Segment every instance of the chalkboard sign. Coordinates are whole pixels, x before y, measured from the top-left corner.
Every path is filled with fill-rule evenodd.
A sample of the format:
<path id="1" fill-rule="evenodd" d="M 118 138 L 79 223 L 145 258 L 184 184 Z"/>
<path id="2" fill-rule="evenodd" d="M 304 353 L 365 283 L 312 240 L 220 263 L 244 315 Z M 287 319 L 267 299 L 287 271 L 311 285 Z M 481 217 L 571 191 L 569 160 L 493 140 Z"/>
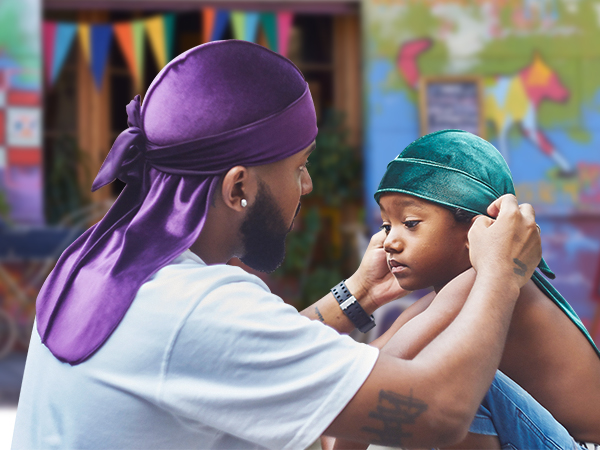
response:
<path id="1" fill-rule="evenodd" d="M 481 78 L 474 76 L 444 76 L 442 77 L 424 77 L 420 79 L 419 98 L 421 130 L 422 135 L 445 129 L 459 129 L 467 131 L 484 138 L 484 128 L 482 85 Z"/>

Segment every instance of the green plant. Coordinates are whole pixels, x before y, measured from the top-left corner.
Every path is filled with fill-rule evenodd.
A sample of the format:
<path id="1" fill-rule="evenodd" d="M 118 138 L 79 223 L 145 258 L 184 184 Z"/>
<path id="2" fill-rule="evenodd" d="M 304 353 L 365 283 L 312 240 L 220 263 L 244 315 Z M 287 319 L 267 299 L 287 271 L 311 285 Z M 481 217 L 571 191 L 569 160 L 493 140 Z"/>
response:
<path id="1" fill-rule="evenodd" d="M 357 149 L 347 142 L 349 132 L 346 126 L 344 114 L 334 110 L 330 110 L 325 115 L 323 122 L 320 126 L 318 135 L 316 139 L 316 149 L 310 157 L 310 173 L 313 180 L 313 192 L 311 196 L 319 199 L 326 205 L 334 207 L 342 207 L 345 201 L 359 201 L 362 197 L 362 184 L 361 161 Z"/>
<path id="2" fill-rule="evenodd" d="M 286 243 L 286 257 L 281 267 L 274 272 L 272 276 L 279 279 L 292 279 L 298 282 L 297 297 L 292 299 L 302 309 L 327 293 L 330 288 L 348 275 L 348 251 L 343 251 L 331 236 L 342 233 L 340 226 L 327 225 L 326 211 L 336 210 L 339 217 L 344 216 L 344 212 L 351 208 L 355 208 L 362 202 L 362 183 L 361 162 L 357 149 L 347 142 L 348 132 L 343 114 L 336 111 L 328 111 L 319 127 L 319 133 L 316 139 L 316 149 L 310 157 L 309 171 L 313 181 L 313 192 L 303 199 L 303 207 L 297 220 L 298 228 L 289 234 Z"/>
<path id="3" fill-rule="evenodd" d="M 87 156 L 78 146 L 74 138 L 67 136 L 62 136 L 55 140 L 48 154 L 50 155 L 46 162 L 45 193 L 45 200 L 46 218 L 49 223 L 57 223 L 67 215 L 76 211 L 89 203 L 89 197 L 81 188 L 78 180 L 81 174 L 87 180 L 89 176 L 89 162 Z"/>

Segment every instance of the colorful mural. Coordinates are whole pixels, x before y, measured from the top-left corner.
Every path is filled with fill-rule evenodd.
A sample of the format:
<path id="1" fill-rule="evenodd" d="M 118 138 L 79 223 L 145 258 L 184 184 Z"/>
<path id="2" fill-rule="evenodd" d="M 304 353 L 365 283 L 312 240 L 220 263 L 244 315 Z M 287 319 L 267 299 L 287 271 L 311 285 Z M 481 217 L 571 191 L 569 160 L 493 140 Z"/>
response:
<path id="1" fill-rule="evenodd" d="M 484 89 L 484 116 L 486 120 L 486 137 L 497 147 L 509 164 L 520 201 L 533 203 L 539 218 L 544 221 L 544 246 L 552 255 L 553 267 L 558 273 L 557 285 L 587 321 L 593 316 L 595 279 L 600 258 L 600 235 L 593 229 L 600 229 L 600 45 L 600 0 L 364 0 L 363 5 L 366 104 L 365 141 L 365 182 L 367 199 L 371 199 L 388 162 L 419 135 L 418 84 L 421 76 L 464 75 L 481 77 Z M 379 212 L 374 202 L 368 202 L 371 225 L 379 225 Z M 586 260 L 586 268 L 572 262 Z"/>
<path id="2" fill-rule="evenodd" d="M 43 224 L 42 185 L 42 149 L 41 77 L 40 24 L 40 0 L 5 0 L 0 3 L 0 218 L 18 224 Z"/>

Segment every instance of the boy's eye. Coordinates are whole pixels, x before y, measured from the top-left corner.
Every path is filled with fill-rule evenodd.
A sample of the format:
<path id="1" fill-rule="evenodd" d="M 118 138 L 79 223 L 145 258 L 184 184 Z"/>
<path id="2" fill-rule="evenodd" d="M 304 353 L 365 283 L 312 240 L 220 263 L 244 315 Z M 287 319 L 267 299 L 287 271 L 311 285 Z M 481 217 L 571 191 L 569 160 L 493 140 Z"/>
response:
<path id="1" fill-rule="evenodd" d="M 420 221 L 416 220 L 409 220 L 402 223 L 407 227 L 405 228 L 413 228 L 417 226 Z"/>
<path id="2" fill-rule="evenodd" d="M 307 169 L 310 165 L 310 161 L 307 160 L 304 164 L 300 166 L 300 169 L 303 170 Z"/>
<path id="3" fill-rule="evenodd" d="M 382 224 L 379 228 L 380 230 L 384 230 L 386 234 L 389 234 L 391 227 L 389 224 Z"/>

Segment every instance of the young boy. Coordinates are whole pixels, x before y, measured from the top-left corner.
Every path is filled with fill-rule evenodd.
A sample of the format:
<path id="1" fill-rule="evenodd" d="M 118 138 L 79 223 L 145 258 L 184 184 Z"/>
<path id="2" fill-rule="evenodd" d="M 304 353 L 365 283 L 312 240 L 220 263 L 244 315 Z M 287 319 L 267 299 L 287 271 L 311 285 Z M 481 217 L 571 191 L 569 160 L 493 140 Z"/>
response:
<path id="1" fill-rule="evenodd" d="M 427 135 L 415 141 L 390 163 L 375 195 L 381 209 L 382 229 L 386 235 L 383 245 L 390 269 L 404 290 L 414 290 L 433 287 L 434 291 L 409 307 L 386 333 L 372 344 L 382 347 L 393 334 L 403 333 L 405 344 L 400 356 L 411 360 L 454 320 L 462 307 L 472 286 L 474 275 L 470 263 L 467 236 L 474 216 L 487 213 L 487 206 L 503 194 L 514 193 L 512 178 L 508 167 L 498 151 L 488 142 L 467 132 L 456 130 L 446 130 Z M 565 428 L 576 441 L 600 443 L 600 353 L 578 317 L 568 303 L 537 271 L 530 281 L 523 287 L 515 308 L 502 360 L 499 369 L 527 391 L 554 416 L 528 417 L 520 411 L 508 413 L 503 417 L 476 416 L 467 439 L 452 448 L 542 448 L 562 448 L 552 441 L 552 430 Z M 463 285 L 464 295 L 451 301 L 436 302 L 436 295 L 449 281 L 458 277 Z M 551 279 L 555 277 L 543 259 L 538 268 Z M 354 443 L 338 440 L 334 448 L 355 447 Z M 522 440 L 526 434 L 532 434 L 536 440 Z M 517 436 L 520 443 L 510 442 L 512 436 Z M 325 448 L 332 444 L 325 439 Z"/>
<path id="2" fill-rule="evenodd" d="M 436 305 L 435 295 L 451 280 L 463 273 L 465 292 L 470 290 L 473 274 L 466 271 L 470 268 L 467 235 L 474 215 L 485 214 L 487 206 L 496 198 L 515 191 L 509 169 L 499 152 L 485 140 L 464 131 L 445 130 L 422 137 L 411 144 L 389 165 L 375 196 L 380 206 L 383 223 L 381 227 L 386 234 L 384 245 L 389 267 L 403 289 L 412 291 L 432 286 L 435 291 L 419 300 L 402 314 L 389 332 L 380 338 L 383 342 L 400 327 L 407 338 L 404 357 L 413 358 L 456 317 L 466 298 L 453 300 L 454 304 Z M 537 272 L 523 288 L 514 312 L 502 360 L 499 369 L 526 390 L 560 422 L 577 441 L 600 443 L 600 353 L 579 318 L 563 297 Z M 483 430 L 480 435 L 472 434 L 455 448 L 482 448 L 482 444 L 499 446 L 498 441 Z M 555 277 L 543 259 L 538 268 L 551 279 Z M 481 430 L 485 428 L 477 428 L 477 417 L 471 431 Z M 517 418 L 506 417 L 509 422 Z"/>

